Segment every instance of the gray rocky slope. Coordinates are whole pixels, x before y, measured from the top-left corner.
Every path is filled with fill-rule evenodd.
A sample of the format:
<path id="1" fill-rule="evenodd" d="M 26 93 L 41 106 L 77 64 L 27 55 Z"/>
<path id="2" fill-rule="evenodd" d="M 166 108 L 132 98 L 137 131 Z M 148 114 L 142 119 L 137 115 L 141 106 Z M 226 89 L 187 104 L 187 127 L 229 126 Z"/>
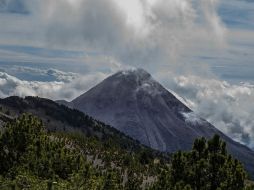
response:
<path id="1" fill-rule="evenodd" d="M 212 125 L 203 119 L 199 117 L 161 85 L 153 79 L 149 73 L 141 69 L 131 70 L 119 72 L 109 77 L 102 82 L 71 102 L 71 106 L 86 113 L 91 116 L 112 126 L 144 144 L 161 151 L 173 152 L 179 150 L 187 150 L 191 149 L 194 139 L 200 137 L 210 138 L 215 134 L 219 134 L 227 143 L 229 152 L 233 154 L 237 158 L 243 162 L 246 168 L 250 173 L 254 174 L 254 152 L 248 148 L 234 141 L 222 133 Z"/>

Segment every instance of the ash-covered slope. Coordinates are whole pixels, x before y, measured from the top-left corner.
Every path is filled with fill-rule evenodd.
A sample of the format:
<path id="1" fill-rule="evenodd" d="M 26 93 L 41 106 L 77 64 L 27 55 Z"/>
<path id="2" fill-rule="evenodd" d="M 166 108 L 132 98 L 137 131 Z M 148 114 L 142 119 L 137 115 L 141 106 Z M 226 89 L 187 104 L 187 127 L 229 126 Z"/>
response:
<path id="1" fill-rule="evenodd" d="M 93 88 L 84 94 L 72 101 L 74 108 L 78 109 L 99 120 L 111 125 L 121 131 L 144 144 L 158 150 L 172 152 L 179 150 L 187 150 L 191 149 L 192 144 L 195 138 L 202 137 L 210 138 L 215 134 L 219 134 L 227 143 L 229 151 L 236 157 L 243 162 L 248 170 L 254 174 L 254 153 L 248 148 L 230 139 L 205 120 L 200 118 L 161 85 L 153 79 L 149 73 L 141 69 L 131 70 L 119 72 L 109 77 Z"/>

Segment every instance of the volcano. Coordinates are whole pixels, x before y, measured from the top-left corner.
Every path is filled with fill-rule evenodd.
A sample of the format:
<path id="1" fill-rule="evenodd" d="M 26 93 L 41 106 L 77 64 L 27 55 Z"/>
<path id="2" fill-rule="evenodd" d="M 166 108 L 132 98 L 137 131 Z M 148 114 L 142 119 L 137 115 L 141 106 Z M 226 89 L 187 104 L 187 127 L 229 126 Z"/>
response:
<path id="1" fill-rule="evenodd" d="M 109 77 L 85 93 L 73 100 L 70 104 L 73 108 L 77 109 L 89 115 L 98 120 L 110 125 L 131 137 L 154 149 L 167 152 L 174 152 L 180 150 L 190 150 L 195 139 L 201 137 L 210 138 L 217 133 L 227 144 L 228 151 L 238 159 L 242 161 L 249 172 L 254 174 L 254 152 L 246 146 L 232 140 L 208 122 L 197 115 L 154 79 L 149 73 L 142 69 L 131 69 L 133 70 L 121 71 Z"/>

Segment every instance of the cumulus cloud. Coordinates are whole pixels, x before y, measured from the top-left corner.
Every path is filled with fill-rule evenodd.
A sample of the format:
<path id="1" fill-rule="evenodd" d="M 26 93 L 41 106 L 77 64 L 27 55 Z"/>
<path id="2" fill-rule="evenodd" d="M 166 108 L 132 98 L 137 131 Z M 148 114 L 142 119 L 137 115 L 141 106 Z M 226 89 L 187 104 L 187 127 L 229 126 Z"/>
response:
<path id="1" fill-rule="evenodd" d="M 217 14 L 216 8 L 214 0 L 199 1 L 199 0 L 190 1 L 186 0 L 137 0 L 132 3 L 119 3 L 115 0 L 46 0 L 42 1 L 36 0 L 25 0 L 23 4 L 29 11 L 29 16 L 21 18 L 11 17 L 3 19 L 1 23 L 6 25 L 2 30 L 5 34 L 2 41 L 7 42 L 7 36 L 10 42 L 14 38 L 18 40 L 28 41 L 45 46 L 63 48 L 75 48 L 80 50 L 96 52 L 113 58 L 125 64 L 134 65 L 139 67 L 144 65 L 148 68 L 156 69 L 156 64 L 180 63 L 177 59 L 182 58 L 183 53 L 193 49 L 194 44 L 211 41 L 221 40 L 222 36 L 223 27 Z M 18 25 L 23 27 L 19 27 L 18 38 L 10 34 L 9 30 L 16 30 Z M 9 26 L 5 24 L 5 19 L 9 19 L 15 24 Z M 126 9 L 126 4 L 131 5 L 136 7 Z M 205 17 L 205 20 L 199 19 Z M 202 20 L 201 24 L 198 20 Z M 29 33 L 29 38 L 26 37 Z"/>
<path id="2" fill-rule="evenodd" d="M 107 76 L 104 74 L 99 72 L 82 76 L 75 74 L 78 76 L 70 81 L 66 82 L 66 78 L 62 77 L 64 72 L 57 71 L 60 75 L 62 80 L 58 81 L 45 82 L 37 81 L 33 81 L 21 80 L 4 72 L 0 72 L 0 97 L 2 98 L 10 96 L 22 96 L 20 97 L 29 96 L 38 96 L 55 100 L 60 99 L 72 100 L 73 99 L 81 94 L 86 91 L 94 85 L 95 85 Z"/>
<path id="3" fill-rule="evenodd" d="M 232 85 L 227 82 L 212 78 L 207 78 L 191 75 L 180 76 L 176 76 L 169 74 L 169 78 L 173 78 L 169 84 L 168 79 L 162 78 L 160 79 L 165 81 L 165 85 L 177 94 L 180 100 L 193 110 L 194 110 L 196 114 L 207 120 L 219 129 L 234 139 L 250 147 L 254 148 L 254 122 L 253 118 L 254 108 L 252 103 L 254 99 L 254 85 L 244 83 L 236 85 Z"/>
<path id="4" fill-rule="evenodd" d="M 0 85 L 1 87 L 0 96 L 3 97 L 14 95 L 21 96 L 29 95 L 33 96 L 42 95 L 43 97 L 47 96 L 50 97 L 50 91 L 55 91 L 60 89 L 63 84 L 62 82 L 53 82 L 49 83 L 39 82 L 35 82 L 24 81 L 17 79 L 17 78 L 7 74 L 7 73 L 0 72 Z"/>

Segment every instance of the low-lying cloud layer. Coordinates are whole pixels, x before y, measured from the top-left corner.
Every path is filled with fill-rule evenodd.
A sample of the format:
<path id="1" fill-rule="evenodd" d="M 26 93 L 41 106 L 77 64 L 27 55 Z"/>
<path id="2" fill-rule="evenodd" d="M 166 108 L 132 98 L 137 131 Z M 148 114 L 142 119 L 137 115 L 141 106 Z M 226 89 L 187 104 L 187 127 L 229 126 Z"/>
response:
<path id="1" fill-rule="evenodd" d="M 254 99 L 254 85 L 246 84 L 232 85 L 224 81 L 217 79 L 200 77 L 193 75 L 176 76 L 175 74 L 167 73 L 164 75 L 160 74 L 155 76 L 159 81 L 163 81 L 163 84 L 172 92 L 176 94 L 178 98 L 193 110 L 198 115 L 209 121 L 219 129 L 234 139 L 254 149 L 254 120 L 252 119 L 254 111 L 254 108 L 252 103 Z M 31 81 L 21 80 L 4 72 L 0 72 L 0 96 L 1 98 L 13 95 L 24 96 L 38 96 L 56 100 L 60 99 L 71 100 L 88 90 L 108 76 L 108 74 L 104 74 L 100 72 L 86 75 L 82 75 L 74 73 L 67 73 L 60 71 L 51 69 L 47 70 L 37 69 L 36 71 L 50 78 L 53 72 L 56 80 L 49 82 Z M 9 70 L 17 69 L 21 72 L 33 71 L 33 68 L 25 67 L 26 68 L 18 67 L 20 68 L 15 67 Z M 193 115 L 188 115 L 188 120 L 198 122 Z M 73 77 L 71 80 L 69 76 Z"/>
<path id="2" fill-rule="evenodd" d="M 49 98 L 54 100 L 61 99 L 71 100 L 83 93 L 106 77 L 106 75 L 99 72 L 82 76 L 78 74 L 71 73 L 67 73 L 53 69 L 45 70 L 37 69 L 36 71 L 44 75 L 44 77 L 52 79 L 52 74 L 55 78 L 55 80 L 50 82 L 34 81 L 21 80 L 16 77 L 0 71 L 0 97 L 2 98 L 10 96 L 22 96 L 20 97 L 29 96 L 38 96 L 46 98 Z M 33 68 L 26 67 L 18 69 L 21 71 L 22 69 L 23 74 L 30 70 L 34 71 Z"/>
<path id="3" fill-rule="evenodd" d="M 162 81 L 165 81 L 165 85 L 172 91 L 178 95 L 180 100 L 182 101 L 189 107 L 197 114 L 210 122 L 219 129 L 234 139 L 253 148 L 254 148 L 254 122 L 253 117 L 254 109 L 253 105 L 254 95 L 254 85 L 246 84 L 232 85 L 224 81 L 217 79 L 200 77 L 192 75 L 178 76 L 173 76 L 170 74 L 168 74 L 165 80 L 161 78 Z M 168 81 L 168 76 L 174 78 L 174 80 Z"/>

